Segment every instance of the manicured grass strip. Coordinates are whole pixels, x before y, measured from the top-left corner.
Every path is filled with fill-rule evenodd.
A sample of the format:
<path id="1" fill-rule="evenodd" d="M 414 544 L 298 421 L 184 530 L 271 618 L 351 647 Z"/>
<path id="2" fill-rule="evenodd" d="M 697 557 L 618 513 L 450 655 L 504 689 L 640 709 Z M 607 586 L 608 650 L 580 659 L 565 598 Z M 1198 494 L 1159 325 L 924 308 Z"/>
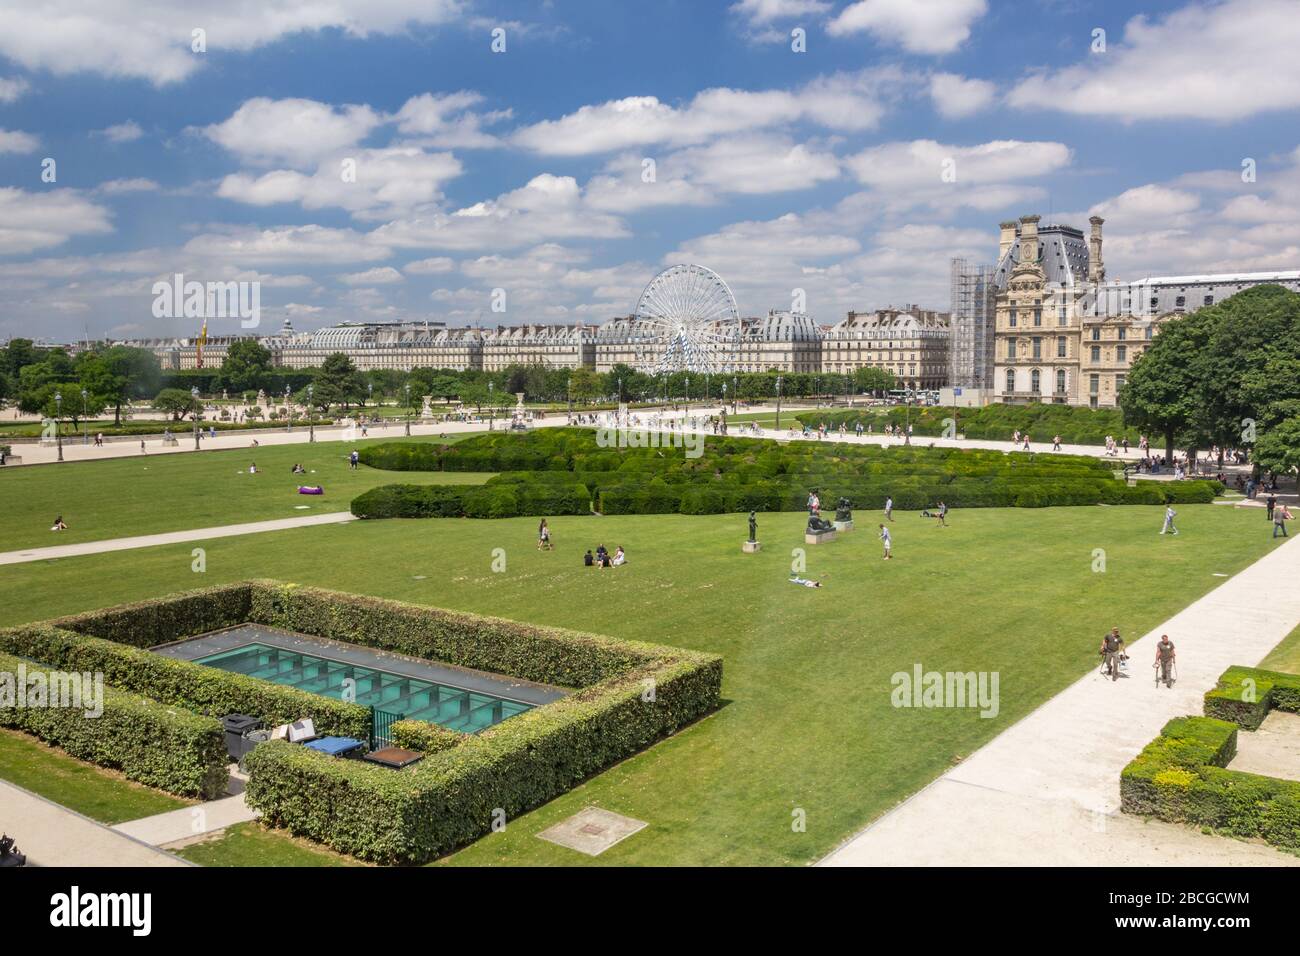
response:
<path id="1" fill-rule="evenodd" d="M 362 466 L 353 472 L 345 459 L 353 444 L 339 442 L 314 443 L 195 453 L 171 453 L 0 469 L 0 549 L 4 551 L 349 510 L 350 499 L 369 488 L 392 481 L 392 475 Z M 413 475 L 407 480 L 419 483 L 479 484 L 492 476 L 464 473 Z M 326 488 L 323 496 L 297 495 L 298 485 L 319 484 Z M 49 530 L 56 515 L 62 515 L 70 530 L 55 534 Z M 304 464 L 306 475 L 290 474 L 294 463 Z M 261 473 L 248 475 L 249 464 L 255 462 Z M 457 435 L 437 440 L 441 445 L 461 438 Z M 387 438 L 400 437 L 401 429 L 390 429 Z M 358 449 L 382 439 L 355 443 Z"/>
<path id="2" fill-rule="evenodd" d="M 63 806 L 107 825 L 112 825 L 180 808 L 193 803 L 127 780 L 121 775 L 79 760 L 24 733 L 0 728 L 0 777 Z"/>
<path id="3" fill-rule="evenodd" d="M 1293 674 L 1300 674 L 1300 627 L 1297 627 L 1279 643 L 1260 665 L 1261 669 L 1277 671 Z"/>
<path id="4" fill-rule="evenodd" d="M 286 835 L 283 831 L 272 831 L 255 822 L 246 822 L 229 827 L 210 839 L 173 850 L 174 854 L 199 865 L 211 867 L 334 867 L 359 866 L 358 862 Z"/>

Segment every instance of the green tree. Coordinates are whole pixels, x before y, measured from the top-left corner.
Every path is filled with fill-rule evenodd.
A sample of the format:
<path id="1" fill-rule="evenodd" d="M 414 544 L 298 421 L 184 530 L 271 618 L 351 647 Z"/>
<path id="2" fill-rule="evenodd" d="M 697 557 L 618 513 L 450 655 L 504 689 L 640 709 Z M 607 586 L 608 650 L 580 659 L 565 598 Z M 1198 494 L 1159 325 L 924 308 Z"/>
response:
<path id="1" fill-rule="evenodd" d="M 591 401 L 600 395 L 602 390 L 601 377 L 592 369 L 581 366 L 571 370 L 568 380 L 568 390 L 571 397 L 574 401 L 583 402 Z"/>
<path id="2" fill-rule="evenodd" d="M 82 386 L 89 392 L 103 400 L 106 406 L 115 408 L 115 424 L 120 424 L 122 407 L 134 399 L 150 398 L 158 393 L 161 371 L 157 358 L 149 350 L 125 346 L 114 346 L 100 352 L 85 354 L 78 359 L 78 371 Z"/>
<path id="3" fill-rule="evenodd" d="M 1261 432 L 1254 448 L 1254 459 L 1261 468 L 1280 474 L 1300 474 L 1300 414 L 1286 419 Z"/>
<path id="4" fill-rule="evenodd" d="M 269 350 L 262 346 L 255 338 L 246 337 L 238 339 L 230 345 L 220 369 L 215 387 L 232 391 L 264 388 L 266 378 L 272 368 L 272 356 Z"/>
<path id="5" fill-rule="evenodd" d="M 1207 375 L 1203 356 L 1213 333 L 1216 317 L 1210 310 L 1201 310 L 1166 322 L 1145 351 L 1133 364 L 1119 398 L 1125 423 L 1165 436 L 1166 461 L 1172 462 L 1175 440 L 1179 434 L 1195 427 L 1201 413 Z"/>
<path id="6" fill-rule="evenodd" d="M 153 401 L 154 409 L 172 414 L 172 421 L 179 421 L 194 410 L 194 399 L 190 392 L 175 388 L 168 388 L 160 391 Z"/>

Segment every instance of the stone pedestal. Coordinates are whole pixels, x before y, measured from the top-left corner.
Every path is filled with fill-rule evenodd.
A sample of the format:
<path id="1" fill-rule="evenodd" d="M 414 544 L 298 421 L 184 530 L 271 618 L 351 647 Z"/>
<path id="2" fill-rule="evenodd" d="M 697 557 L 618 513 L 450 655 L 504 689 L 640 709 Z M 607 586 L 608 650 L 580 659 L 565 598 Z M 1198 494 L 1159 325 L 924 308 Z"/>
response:
<path id="1" fill-rule="evenodd" d="M 756 553 L 760 551 L 762 546 L 760 541 L 747 541 L 743 543 L 742 548 L 744 553 Z"/>
<path id="2" fill-rule="evenodd" d="M 815 545 L 834 541 L 836 537 L 836 530 L 814 533 L 805 532 L 805 543 Z"/>
<path id="3" fill-rule="evenodd" d="M 853 520 L 843 521 L 833 521 L 834 528 L 836 532 L 851 532 L 854 528 L 854 524 Z"/>

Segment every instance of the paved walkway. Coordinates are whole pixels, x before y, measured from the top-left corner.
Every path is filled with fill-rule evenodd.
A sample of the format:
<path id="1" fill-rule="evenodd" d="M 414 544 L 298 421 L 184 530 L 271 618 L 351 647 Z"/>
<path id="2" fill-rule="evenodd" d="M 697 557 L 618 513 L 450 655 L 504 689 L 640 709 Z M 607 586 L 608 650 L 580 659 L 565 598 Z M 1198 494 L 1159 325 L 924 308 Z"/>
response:
<path id="1" fill-rule="evenodd" d="M 1141 821 L 1119 813 L 1119 773 L 1171 717 L 1203 713 L 1202 697 L 1229 664 L 1256 665 L 1300 622 L 1300 544 L 1291 539 L 1131 645 L 1131 678 L 1112 683 L 1094 670 L 1011 727 L 933 783 L 886 814 L 822 861 L 822 865 L 1300 865 L 1300 859 L 1264 846 L 1201 834 L 1193 828 Z M 1178 679 L 1172 690 L 1156 687 L 1149 666 L 1161 633 L 1168 633 L 1178 648 Z"/>
<path id="2" fill-rule="evenodd" d="M 0 781 L 0 830 L 14 838 L 18 849 L 28 857 L 28 865 L 84 867 L 189 866 L 188 862 L 117 830 L 104 825 L 8 782 Z"/>
<path id="3" fill-rule="evenodd" d="M 166 846 L 216 832 L 238 823 L 251 821 L 257 818 L 257 813 L 247 806 L 242 792 L 236 795 L 118 824 L 111 829 L 147 844 L 155 846 Z"/>
<path id="4" fill-rule="evenodd" d="M 349 511 L 329 513 L 147 535 L 87 542 L 62 546 L 55 546 L 0 553 L 0 566 L 29 562 L 141 548 L 304 527 L 339 523 L 357 520 Z"/>

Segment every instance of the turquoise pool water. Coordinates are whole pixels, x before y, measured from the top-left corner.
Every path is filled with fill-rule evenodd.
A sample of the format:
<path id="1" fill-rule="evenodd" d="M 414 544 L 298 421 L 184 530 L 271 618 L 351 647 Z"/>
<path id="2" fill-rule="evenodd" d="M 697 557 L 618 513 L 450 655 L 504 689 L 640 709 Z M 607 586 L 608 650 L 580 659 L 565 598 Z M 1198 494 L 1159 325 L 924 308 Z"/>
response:
<path id="1" fill-rule="evenodd" d="M 355 702 L 408 718 L 427 721 L 466 733 L 475 733 L 530 709 L 533 705 L 480 692 L 262 644 L 251 644 L 201 658 L 195 662 L 228 671 L 244 674 L 339 700 L 345 699 L 345 689 L 352 687 Z"/>

